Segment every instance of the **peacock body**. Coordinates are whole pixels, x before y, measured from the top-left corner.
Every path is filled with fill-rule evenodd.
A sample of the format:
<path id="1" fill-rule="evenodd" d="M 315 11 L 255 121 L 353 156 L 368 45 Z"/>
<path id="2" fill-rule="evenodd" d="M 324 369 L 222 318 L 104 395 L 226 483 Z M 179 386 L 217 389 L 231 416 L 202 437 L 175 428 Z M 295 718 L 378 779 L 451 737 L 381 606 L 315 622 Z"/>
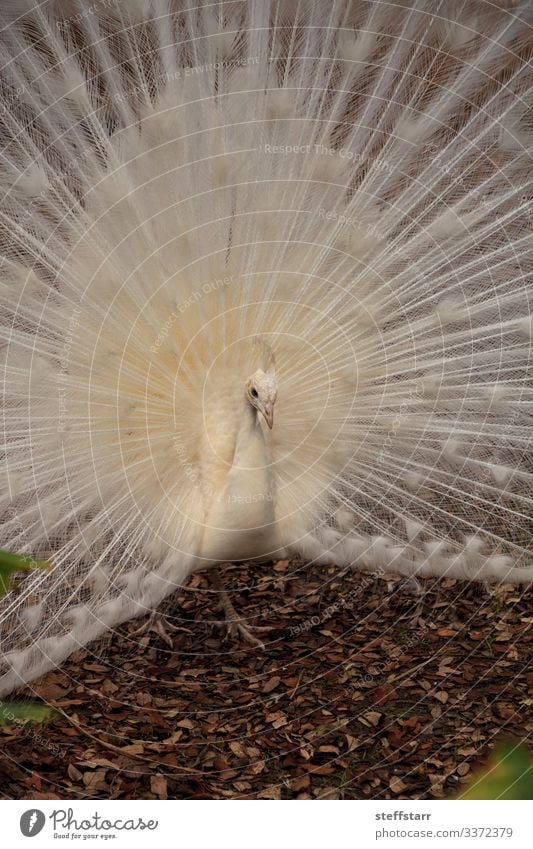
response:
<path id="1" fill-rule="evenodd" d="M 0 274 L 3 412 L 2 547 L 53 559 L 53 571 L 28 576 L 1 604 L 2 694 L 42 673 L 109 628 L 152 610 L 194 571 L 228 561 L 294 556 L 366 570 L 527 583 L 533 579 L 530 541 L 533 472 L 529 450 L 533 392 L 526 373 L 531 354 L 532 195 L 532 21 L 526 5 L 405 1 L 392 8 L 379 0 L 328 3 L 285 0 L 184 4 L 171 1 L 28 4 L 18 0 L 1 11 Z"/>

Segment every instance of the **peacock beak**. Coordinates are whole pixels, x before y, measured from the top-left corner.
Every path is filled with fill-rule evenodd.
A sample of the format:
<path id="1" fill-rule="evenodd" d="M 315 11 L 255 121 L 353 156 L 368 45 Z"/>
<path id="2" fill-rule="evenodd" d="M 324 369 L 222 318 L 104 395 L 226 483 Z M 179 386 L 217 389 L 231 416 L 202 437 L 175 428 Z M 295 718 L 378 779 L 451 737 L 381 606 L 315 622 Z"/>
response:
<path id="1" fill-rule="evenodd" d="M 273 427 L 273 404 L 266 404 L 262 407 L 261 411 L 268 426 L 271 430 Z"/>

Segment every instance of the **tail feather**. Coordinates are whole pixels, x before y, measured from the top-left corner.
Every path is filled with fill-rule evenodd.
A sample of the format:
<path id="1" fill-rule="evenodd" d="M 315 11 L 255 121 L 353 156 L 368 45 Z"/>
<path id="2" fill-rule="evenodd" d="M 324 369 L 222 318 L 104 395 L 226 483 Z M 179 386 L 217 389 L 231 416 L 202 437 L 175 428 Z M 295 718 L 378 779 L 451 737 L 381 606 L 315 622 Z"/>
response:
<path id="1" fill-rule="evenodd" d="M 291 551 L 314 563 L 352 567 L 356 571 L 422 577 L 452 578 L 464 581 L 505 582 L 516 584 L 529 584 L 533 582 L 533 566 L 516 566 L 516 561 L 509 555 L 489 554 L 483 551 L 486 542 L 479 536 L 473 535 L 461 545 L 453 545 L 449 540 L 443 539 L 420 543 L 415 542 L 400 544 L 390 537 L 379 535 L 366 537 L 350 533 L 341 533 L 330 528 L 299 540 Z"/>

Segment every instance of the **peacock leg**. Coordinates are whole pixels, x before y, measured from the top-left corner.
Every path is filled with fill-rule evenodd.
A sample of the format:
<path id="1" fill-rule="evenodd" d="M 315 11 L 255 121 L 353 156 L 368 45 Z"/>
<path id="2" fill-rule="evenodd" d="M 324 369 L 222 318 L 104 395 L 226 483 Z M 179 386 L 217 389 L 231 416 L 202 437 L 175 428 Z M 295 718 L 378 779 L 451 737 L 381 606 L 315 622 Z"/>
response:
<path id="1" fill-rule="evenodd" d="M 152 632 L 156 633 L 170 648 L 173 648 L 173 640 L 169 633 L 178 631 L 189 630 L 171 624 L 166 617 L 154 610 L 149 616 L 145 622 L 138 628 L 131 633 L 130 636 L 140 636 Z"/>
<path id="2" fill-rule="evenodd" d="M 233 638 L 240 634 L 245 641 L 262 649 L 266 648 L 262 641 L 252 633 L 252 629 L 258 632 L 265 632 L 271 630 L 271 628 L 258 626 L 246 626 L 237 612 L 230 598 L 217 568 L 212 568 L 209 572 L 211 583 L 218 592 L 220 605 L 225 614 L 226 619 L 224 623 L 220 623 L 227 629 L 227 636 Z"/>

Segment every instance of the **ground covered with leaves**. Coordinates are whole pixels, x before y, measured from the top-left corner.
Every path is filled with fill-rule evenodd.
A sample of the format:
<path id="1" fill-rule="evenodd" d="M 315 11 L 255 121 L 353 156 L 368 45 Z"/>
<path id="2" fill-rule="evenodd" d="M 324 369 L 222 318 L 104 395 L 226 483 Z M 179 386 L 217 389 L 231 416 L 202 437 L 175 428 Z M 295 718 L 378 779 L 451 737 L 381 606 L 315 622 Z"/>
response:
<path id="1" fill-rule="evenodd" d="M 60 671 L 54 671 L 16 696 L 39 698 L 61 711 L 58 720 L 44 726 L 16 724 L 0 728 L 0 795 L 4 798 L 48 799 L 117 798 L 413 799 L 458 796 L 476 767 L 486 761 L 498 740 L 527 740 L 533 727 L 530 671 L 532 609 L 528 590 L 504 584 L 490 589 L 449 580 L 424 582 L 422 595 L 406 582 L 283 561 L 260 567 L 237 566 L 225 569 L 225 582 L 235 606 L 250 625 L 270 626 L 263 650 L 229 639 L 218 625 L 217 596 L 202 573 L 164 606 L 175 626 L 172 649 L 154 632 L 136 636 L 139 620 L 122 625 L 106 640 L 75 653 Z"/>

